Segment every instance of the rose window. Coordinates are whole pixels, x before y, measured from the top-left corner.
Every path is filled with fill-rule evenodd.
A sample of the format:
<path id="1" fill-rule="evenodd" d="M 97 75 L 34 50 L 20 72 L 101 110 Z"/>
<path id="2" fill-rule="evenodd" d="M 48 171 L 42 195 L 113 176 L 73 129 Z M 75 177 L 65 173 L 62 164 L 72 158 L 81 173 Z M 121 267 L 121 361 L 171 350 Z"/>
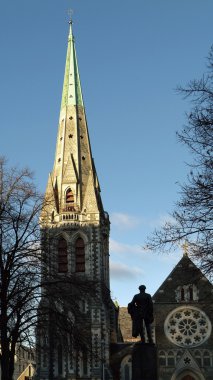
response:
<path id="1" fill-rule="evenodd" d="M 168 339 L 173 343 L 179 346 L 184 347 L 193 347 L 197 346 L 201 344 L 208 339 L 211 333 L 211 323 L 209 319 L 205 313 L 195 307 L 179 307 L 171 312 L 168 316 L 165 321 L 164 327 L 165 333 Z"/>

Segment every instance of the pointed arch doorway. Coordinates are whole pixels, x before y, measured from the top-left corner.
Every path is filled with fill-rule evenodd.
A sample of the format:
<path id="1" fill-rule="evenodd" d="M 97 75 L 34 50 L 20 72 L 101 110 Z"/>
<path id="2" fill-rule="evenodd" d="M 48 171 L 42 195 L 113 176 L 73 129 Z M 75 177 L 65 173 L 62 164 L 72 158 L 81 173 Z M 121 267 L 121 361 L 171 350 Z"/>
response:
<path id="1" fill-rule="evenodd" d="M 177 370 L 173 375 L 171 379 L 172 380 L 205 380 L 202 374 L 199 370 L 199 369 L 192 368 L 194 369 L 188 369 L 190 368 L 182 370 Z"/>

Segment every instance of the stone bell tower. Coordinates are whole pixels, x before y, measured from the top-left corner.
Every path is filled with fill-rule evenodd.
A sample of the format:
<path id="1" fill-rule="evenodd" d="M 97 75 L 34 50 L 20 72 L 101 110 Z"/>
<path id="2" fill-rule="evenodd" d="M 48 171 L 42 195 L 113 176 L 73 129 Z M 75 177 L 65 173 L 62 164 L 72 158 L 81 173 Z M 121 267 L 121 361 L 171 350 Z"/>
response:
<path id="1" fill-rule="evenodd" d="M 62 343 L 58 342 L 46 332 L 46 345 L 50 344 L 52 353 L 48 356 L 44 349 L 40 349 L 38 353 L 38 375 L 40 379 L 49 379 L 51 375 L 53 379 L 102 379 L 105 375 L 111 378 L 109 366 L 109 346 L 113 331 L 114 310 L 109 291 L 109 218 L 103 207 L 100 194 L 100 187 L 92 155 L 83 100 L 72 27 L 72 22 L 70 22 L 64 80 L 57 138 L 55 158 L 53 169 L 49 176 L 46 192 L 46 197 L 50 200 L 46 211 L 41 213 L 42 248 L 47 258 L 47 272 L 56 271 L 58 276 L 70 277 L 74 275 L 82 282 L 93 281 L 96 285 L 96 296 L 91 299 L 78 300 L 84 302 L 85 320 L 89 321 L 89 325 L 91 340 L 89 344 L 90 348 L 82 360 L 82 353 L 65 349 Z M 41 333 L 39 339 L 43 339 Z"/>

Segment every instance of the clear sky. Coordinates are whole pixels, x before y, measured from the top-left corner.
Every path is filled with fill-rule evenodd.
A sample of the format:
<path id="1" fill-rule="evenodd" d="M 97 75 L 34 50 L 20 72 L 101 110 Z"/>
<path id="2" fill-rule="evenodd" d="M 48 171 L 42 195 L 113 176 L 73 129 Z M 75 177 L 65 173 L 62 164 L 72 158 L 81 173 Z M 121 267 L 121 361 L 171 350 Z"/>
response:
<path id="1" fill-rule="evenodd" d="M 48 174 L 52 169 L 54 157 L 68 34 L 68 9 L 73 8 L 73 27 L 92 149 L 101 186 L 104 206 L 110 215 L 111 225 L 110 257 L 111 261 L 111 283 L 112 295 L 122 305 L 126 305 L 137 291 L 138 285 L 145 283 L 149 293 L 153 294 L 181 257 L 180 251 L 169 255 L 152 254 L 143 250 L 147 234 L 160 225 L 167 217 L 179 195 L 178 182 L 185 181 L 187 170 L 185 162 L 190 159 L 184 147 L 177 143 L 175 132 L 181 128 L 185 121 L 184 114 L 191 106 L 174 91 L 177 85 L 184 85 L 192 79 L 199 78 L 206 69 L 206 57 L 213 42 L 213 0 L 207 0 L 10 0 L 0 0 L 0 44 L 1 48 L 0 71 L 0 114 L 1 125 L 0 152 L 8 157 L 11 164 L 28 165 L 35 173 L 35 178 L 40 190 L 44 191 Z"/>

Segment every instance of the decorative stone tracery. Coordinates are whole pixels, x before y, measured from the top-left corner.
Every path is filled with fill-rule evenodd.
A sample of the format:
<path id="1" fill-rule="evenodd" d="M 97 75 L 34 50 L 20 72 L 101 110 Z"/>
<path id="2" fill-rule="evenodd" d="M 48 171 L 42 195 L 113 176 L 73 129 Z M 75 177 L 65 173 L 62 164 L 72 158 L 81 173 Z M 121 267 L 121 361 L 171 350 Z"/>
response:
<path id="1" fill-rule="evenodd" d="M 198 346 L 204 342 L 208 339 L 211 333 L 211 323 L 208 317 L 204 312 L 199 309 L 195 307 L 189 306 L 191 307 L 186 306 L 177 308 L 170 313 L 167 317 L 165 321 L 164 328 L 165 333 L 167 337 L 170 341 L 178 346 L 183 347 L 194 347 Z"/>

